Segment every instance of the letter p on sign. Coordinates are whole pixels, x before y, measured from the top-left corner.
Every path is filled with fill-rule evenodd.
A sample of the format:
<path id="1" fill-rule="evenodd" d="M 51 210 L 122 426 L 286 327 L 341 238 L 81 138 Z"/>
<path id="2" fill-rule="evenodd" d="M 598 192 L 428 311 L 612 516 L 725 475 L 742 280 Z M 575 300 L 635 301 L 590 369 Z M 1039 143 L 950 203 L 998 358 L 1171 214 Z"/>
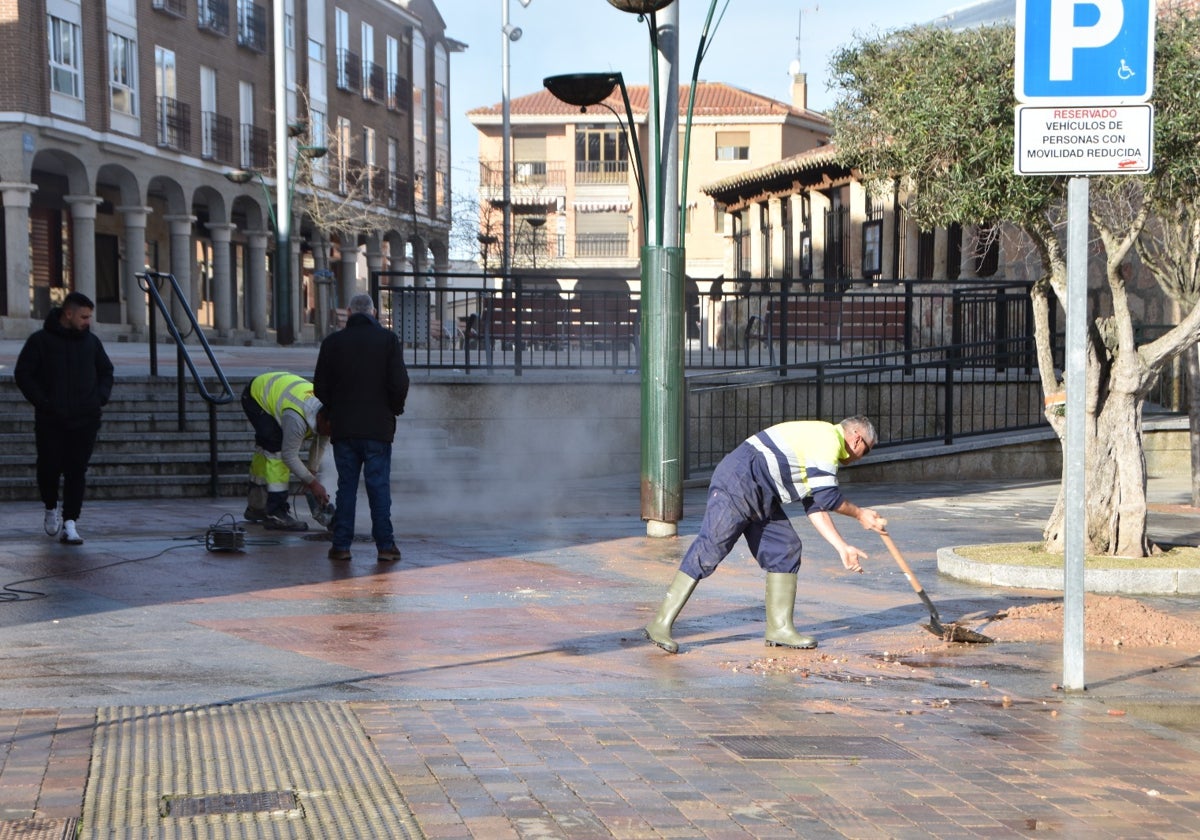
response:
<path id="1" fill-rule="evenodd" d="M 1148 101 L 1152 89 L 1155 0 L 1017 0 L 1016 99 L 1026 103 L 1067 104 L 1125 104 Z"/>

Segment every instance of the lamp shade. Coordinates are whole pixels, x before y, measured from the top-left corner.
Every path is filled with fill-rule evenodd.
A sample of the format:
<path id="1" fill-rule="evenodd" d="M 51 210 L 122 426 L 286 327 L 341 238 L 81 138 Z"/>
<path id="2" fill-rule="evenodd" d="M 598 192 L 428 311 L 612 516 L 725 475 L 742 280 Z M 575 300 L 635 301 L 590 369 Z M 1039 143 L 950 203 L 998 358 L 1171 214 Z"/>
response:
<path id="1" fill-rule="evenodd" d="M 620 83 L 621 77 L 619 73 L 579 73 L 553 76 L 544 78 L 544 85 L 557 99 L 568 104 L 583 108 L 596 105 L 607 99 Z"/>
<path id="2" fill-rule="evenodd" d="M 614 7 L 625 12 L 637 14 L 647 14 L 658 11 L 671 4 L 675 0 L 607 0 Z"/>

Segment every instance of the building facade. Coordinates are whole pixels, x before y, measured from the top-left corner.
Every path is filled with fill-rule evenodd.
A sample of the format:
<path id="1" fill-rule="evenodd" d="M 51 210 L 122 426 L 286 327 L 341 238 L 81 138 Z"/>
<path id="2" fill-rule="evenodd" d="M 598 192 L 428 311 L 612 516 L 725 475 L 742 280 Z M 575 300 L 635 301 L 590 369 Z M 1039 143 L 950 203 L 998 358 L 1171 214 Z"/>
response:
<path id="1" fill-rule="evenodd" d="M 618 91 L 604 104 L 581 112 L 543 91 L 510 100 L 512 230 L 511 265 L 525 273 L 552 282 L 559 277 L 583 276 L 636 288 L 640 247 L 645 242 L 639 193 L 627 137 L 622 125 L 626 111 Z M 793 101 L 788 104 L 720 83 L 702 82 L 697 87 L 687 178 L 687 194 L 681 200 L 688 276 L 700 285 L 702 294 L 723 269 L 725 242 L 724 215 L 700 186 L 826 144 L 831 127 L 824 115 L 807 110 L 805 78 L 800 73 L 793 79 Z M 502 243 L 503 141 L 501 105 L 469 111 L 468 117 L 479 133 L 480 179 L 480 239 L 487 247 L 480 251 L 495 268 Z M 628 88 L 642 161 L 651 162 L 648 120 L 650 89 L 643 85 Z M 683 130 L 690 88 L 680 87 L 680 157 L 684 151 Z"/>
<path id="2" fill-rule="evenodd" d="M 366 285 L 366 270 L 445 263 L 450 219 L 449 55 L 462 46 L 446 37 L 444 22 L 432 0 L 277 0 L 282 6 L 248 0 L 0 0 L 0 61 L 7 84 L 0 88 L 0 198 L 4 207 L 0 294 L 0 330 L 15 336 L 37 324 L 68 291 L 78 290 L 97 300 L 99 323 L 134 336 L 144 334 L 148 319 L 147 297 L 135 277 L 145 267 L 175 276 L 202 323 L 218 337 L 268 338 L 276 325 L 272 268 L 278 264 L 274 219 L 280 171 L 293 208 L 288 245 L 291 317 L 302 338 L 319 334 L 326 312 Z"/>

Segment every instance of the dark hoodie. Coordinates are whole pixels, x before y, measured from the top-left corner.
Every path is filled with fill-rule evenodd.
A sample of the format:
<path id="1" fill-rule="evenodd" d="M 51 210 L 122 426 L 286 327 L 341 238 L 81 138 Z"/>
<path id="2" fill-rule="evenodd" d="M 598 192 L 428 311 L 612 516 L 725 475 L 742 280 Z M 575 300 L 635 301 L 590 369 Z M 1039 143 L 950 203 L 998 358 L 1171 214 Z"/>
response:
<path id="1" fill-rule="evenodd" d="M 99 339 L 88 330 L 70 330 L 60 324 L 61 307 L 53 307 L 47 317 L 42 328 L 30 336 L 20 353 L 14 371 L 14 379 L 25 398 L 35 406 L 36 419 L 52 422 L 65 428 L 78 428 L 99 420 L 102 408 L 108 401 L 113 385 L 113 366 Z"/>

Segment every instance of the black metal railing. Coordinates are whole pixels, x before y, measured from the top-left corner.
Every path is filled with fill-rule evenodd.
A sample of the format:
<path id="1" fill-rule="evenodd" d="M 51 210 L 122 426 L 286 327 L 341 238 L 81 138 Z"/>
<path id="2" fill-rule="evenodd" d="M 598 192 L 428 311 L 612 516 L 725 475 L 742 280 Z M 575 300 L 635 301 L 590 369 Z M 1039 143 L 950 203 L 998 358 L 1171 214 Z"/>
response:
<path id="1" fill-rule="evenodd" d="M 789 377 L 783 380 L 759 369 L 687 376 L 685 435 L 686 474 L 713 468 L 725 454 L 758 430 L 788 419 L 824 419 L 833 422 L 852 415 L 868 415 L 879 431 L 879 448 L 917 442 L 951 443 L 963 437 L 1041 427 L 1046 421 L 1039 377 L 1020 366 L 1005 366 L 1008 360 L 1034 354 L 1033 337 L 991 341 L 926 349 L 914 354 L 890 353 L 796 366 Z"/>
<path id="2" fill-rule="evenodd" d="M 190 372 L 199 394 L 207 404 L 209 428 L 210 492 L 213 497 L 219 496 L 219 484 L 216 406 L 232 402 L 236 397 L 206 338 L 193 310 L 175 276 L 148 270 L 135 275 L 140 287 L 150 298 L 148 334 L 151 376 L 158 376 L 157 353 L 157 319 L 160 315 L 176 346 L 177 368 L 177 399 L 178 429 L 184 432 L 187 428 L 184 371 L 185 364 Z M 212 394 L 197 369 L 185 342 L 189 335 L 194 335 L 205 353 L 210 366 L 221 387 L 220 393 Z M 187 335 L 181 331 L 162 292 L 164 285 L 168 285 L 172 296 L 187 320 Z"/>
<path id="3" fill-rule="evenodd" d="M 160 97 L 158 101 L 158 117 L 157 122 L 158 146 L 184 152 L 190 149 L 191 128 L 190 105 L 172 98 Z"/>
<path id="4" fill-rule="evenodd" d="M 239 5 L 238 18 L 238 34 L 237 41 L 239 45 L 260 53 L 265 53 L 267 48 L 266 37 L 266 12 L 264 6 L 257 4 Z"/>

